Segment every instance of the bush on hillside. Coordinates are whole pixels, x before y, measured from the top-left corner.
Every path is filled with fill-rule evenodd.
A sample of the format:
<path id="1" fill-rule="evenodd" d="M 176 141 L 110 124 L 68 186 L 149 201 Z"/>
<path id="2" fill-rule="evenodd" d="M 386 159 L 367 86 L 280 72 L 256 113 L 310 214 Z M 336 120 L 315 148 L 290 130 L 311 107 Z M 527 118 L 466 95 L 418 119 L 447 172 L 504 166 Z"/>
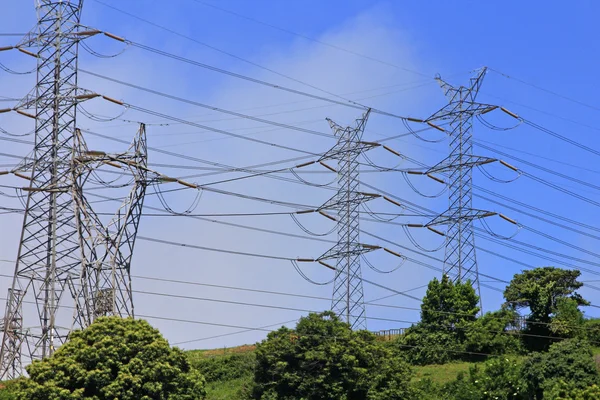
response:
<path id="1" fill-rule="evenodd" d="M 447 399 L 460 400 L 485 400 L 489 399 L 508 400 L 527 400 L 526 383 L 521 376 L 521 364 L 517 361 L 502 357 L 498 357 L 489 360 L 483 369 L 475 366 L 470 369 L 468 374 L 461 373 L 454 382 L 446 385 L 444 392 L 447 393 Z"/>
<path id="2" fill-rule="evenodd" d="M 252 398 L 265 400 L 270 399 L 288 400 L 297 399 L 311 400 L 324 399 L 405 400 L 416 399 L 415 392 L 410 386 L 411 372 L 409 366 L 393 353 L 390 347 L 376 339 L 375 335 L 365 331 L 352 331 L 348 325 L 340 321 L 333 312 L 326 312 L 319 314 L 311 314 L 300 319 L 295 330 L 283 327 L 269 334 L 267 338 L 256 347 L 256 359 L 255 386 Z"/>
<path id="3" fill-rule="evenodd" d="M 556 395 L 557 387 L 564 388 L 568 385 L 567 389 L 572 390 L 579 389 L 584 390 L 595 384 L 599 384 L 599 375 L 593 357 L 592 350 L 586 341 L 575 339 L 568 339 L 552 344 L 547 353 L 537 353 L 528 358 L 524 364 L 523 375 L 528 384 L 528 392 L 531 399 L 539 400 L 549 398 L 550 394 Z"/>
<path id="4" fill-rule="evenodd" d="M 479 318 L 466 329 L 465 347 L 465 351 L 472 354 L 468 355 L 470 359 L 480 359 L 488 356 L 478 354 L 504 355 L 511 354 L 518 354 L 523 352 L 521 341 L 518 331 L 511 329 L 518 317 L 517 313 L 511 310 L 501 310 L 487 313 Z"/>
<path id="5" fill-rule="evenodd" d="M 405 356 L 409 362 L 416 365 L 441 364 L 453 360 L 465 358 L 465 342 L 469 327 L 476 322 L 476 316 L 479 311 L 479 299 L 469 281 L 455 283 L 445 274 L 441 280 L 433 279 L 429 284 L 421 306 L 421 321 L 407 330 L 396 342 L 397 347 Z"/>
<path id="6" fill-rule="evenodd" d="M 177 348 L 171 348 L 159 331 L 153 328 L 145 320 L 124 319 L 117 317 L 102 317 L 85 330 L 73 332 L 66 343 L 51 356 L 41 361 L 35 361 L 26 368 L 30 378 L 20 380 L 16 386 L 18 400 L 79 400 L 83 399 L 106 400 L 129 400 L 152 399 L 177 400 L 198 400 L 205 399 L 204 380 L 200 374 L 191 367 L 185 354 Z"/>
<path id="7" fill-rule="evenodd" d="M 256 358 L 254 352 L 247 352 L 245 353 L 239 353 L 215 357 L 209 357 L 196 360 L 191 364 L 202 373 L 207 382 L 226 381 L 253 375 L 254 373 Z"/>

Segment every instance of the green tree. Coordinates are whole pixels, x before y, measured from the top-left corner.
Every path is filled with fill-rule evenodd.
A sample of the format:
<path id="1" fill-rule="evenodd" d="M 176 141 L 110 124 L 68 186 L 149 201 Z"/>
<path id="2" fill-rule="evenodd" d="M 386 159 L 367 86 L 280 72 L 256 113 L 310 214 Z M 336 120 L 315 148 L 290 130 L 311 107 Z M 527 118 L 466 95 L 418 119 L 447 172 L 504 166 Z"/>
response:
<path id="1" fill-rule="evenodd" d="M 436 277 L 429 283 L 428 288 L 421 307 L 421 325 L 436 330 L 441 329 L 452 330 L 457 327 L 464 326 L 469 323 L 474 321 L 479 310 L 479 298 L 474 290 L 470 281 L 454 283 L 447 275 L 444 275 L 440 282 Z"/>
<path id="2" fill-rule="evenodd" d="M 460 374 L 455 381 L 447 385 L 444 390 L 448 396 L 446 398 L 454 400 L 523 400 L 528 399 L 526 391 L 527 387 L 526 383 L 521 376 L 521 364 L 516 360 L 512 360 L 507 358 L 499 357 L 490 360 L 486 363 L 484 369 L 476 366 L 470 368 L 468 375 Z"/>
<path id="3" fill-rule="evenodd" d="M 441 364 L 457 358 L 464 358 L 465 344 L 469 327 L 476 321 L 476 316 L 479 311 L 479 298 L 469 281 L 455 283 L 445 274 L 440 281 L 436 277 L 430 282 L 421 306 L 421 318 L 420 322 L 408 329 L 405 334 L 398 338 L 397 344 L 411 363 L 420 365 L 427 364 Z"/>
<path id="4" fill-rule="evenodd" d="M 411 372 L 409 366 L 393 353 L 390 347 L 376 340 L 374 335 L 365 331 L 354 332 L 330 311 L 301 318 L 294 330 L 283 327 L 269 334 L 266 340 L 258 344 L 256 351 L 255 385 L 252 396 L 257 399 L 302 400 L 330 399 L 341 400 L 354 400 L 413 399 L 415 394 L 410 386 Z"/>
<path id="5" fill-rule="evenodd" d="M 204 380 L 200 374 L 191 368 L 186 356 L 180 349 L 170 347 L 159 331 L 151 327 L 146 321 L 113 317 L 104 317 L 99 319 L 87 329 L 73 332 L 68 341 L 55 352 L 52 356 L 41 361 L 35 361 L 26 368 L 30 378 L 21 380 L 18 384 L 17 399 L 22 400 L 78 400 L 82 399 L 101 400 L 196 400 L 205 398 Z"/>
<path id="6" fill-rule="evenodd" d="M 552 267 L 542 267 L 516 274 L 503 293 L 507 302 L 505 306 L 512 310 L 529 309 L 530 313 L 525 333 L 529 335 L 524 337 L 524 342 L 529 349 L 536 350 L 545 350 L 551 345 L 551 339 L 545 339 L 540 336 L 553 336 L 551 324 L 561 304 L 566 308 L 574 304 L 578 306 L 589 305 L 589 302 L 576 292 L 583 284 L 576 279 L 580 276 L 580 271 L 574 270 L 568 270 Z M 565 303 L 562 299 L 572 299 L 571 303 Z"/>
<path id="7" fill-rule="evenodd" d="M 550 400 L 595 400 L 600 399 L 600 386 L 596 385 L 593 385 L 583 389 L 574 388 L 572 384 L 569 384 L 563 381 L 560 381 L 551 389 L 545 392 L 545 399 Z"/>
<path id="8" fill-rule="evenodd" d="M 522 352 L 522 345 L 519 336 L 514 327 L 518 315 L 515 311 L 507 309 L 486 313 L 469 326 L 466 331 L 465 348 L 467 352 L 474 353 L 499 355 L 510 354 L 517 354 Z"/>
<path id="9" fill-rule="evenodd" d="M 527 382 L 530 399 L 549 399 L 564 392 L 566 387 L 569 391 L 578 390 L 584 390 L 599 382 L 599 375 L 593 357 L 593 353 L 587 341 L 576 339 L 567 339 L 552 344 L 547 352 L 534 354 L 524 362 L 523 375 Z"/>
<path id="10" fill-rule="evenodd" d="M 585 319 L 583 313 L 579 308 L 579 305 L 577 301 L 571 298 L 559 298 L 557 301 L 556 310 L 550 326 L 550 329 L 553 335 L 567 338 L 582 337 L 582 338 L 586 337 L 585 326 Z"/>

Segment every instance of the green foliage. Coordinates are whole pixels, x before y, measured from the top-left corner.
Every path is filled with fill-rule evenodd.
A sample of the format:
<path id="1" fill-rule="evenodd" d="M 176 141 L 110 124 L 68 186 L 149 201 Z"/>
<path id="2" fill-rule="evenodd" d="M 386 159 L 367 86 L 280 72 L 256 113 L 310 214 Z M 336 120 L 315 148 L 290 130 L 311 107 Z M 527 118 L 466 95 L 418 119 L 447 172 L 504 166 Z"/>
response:
<path id="1" fill-rule="evenodd" d="M 465 348 L 467 352 L 475 353 L 499 355 L 512 354 L 518 354 L 522 352 L 522 347 L 518 332 L 509 330 L 518 316 L 516 312 L 512 310 L 506 309 L 487 313 L 478 319 L 467 328 L 466 333 Z M 471 358 L 481 358 L 474 354 Z"/>
<path id="2" fill-rule="evenodd" d="M 599 382 L 599 375 L 593 358 L 593 354 L 587 342 L 575 339 L 568 339 L 552 344 L 547 352 L 534 354 L 524 363 L 523 376 L 528 382 L 528 392 L 531 399 L 547 399 L 550 394 L 558 396 L 557 390 L 565 390 L 565 381 L 569 390 L 579 389 L 583 390 Z"/>
<path id="3" fill-rule="evenodd" d="M 444 391 L 448 394 L 448 399 L 459 400 L 486 400 L 490 399 L 509 400 L 526 400 L 526 384 L 521 375 L 521 366 L 518 361 L 505 358 L 499 357 L 487 361 L 484 369 L 476 367 L 471 368 L 468 375 L 460 374 L 456 381 L 451 383 L 446 386 Z"/>
<path id="4" fill-rule="evenodd" d="M 555 327 L 559 332 L 564 333 L 566 328 L 564 322 L 574 318 L 575 323 L 578 317 L 572 313 L 573 304 L 580 306 L 590 304 L 583 297 L 576 292 L 583 284 L 576 279 L 580 276 L 580 271 L 574 270 L 568 270 L 552 267 L 543 267 L 523 272 L 514 276 L 510 284 L 506 287 L 504 294 L 508 308 L 515 310 L 526 308 L 530 309 L 529 321 L 525 333 L 532 336 L 524 336 L 524 341 L 527 347 L 532 350 L 545 350 L 551 345 L 551 339 L 544 339 L 539 336 L 552 336 L 552 326 L 553 318 L 561 306 L 561 319 Z M 571 303 L 560 299 L 572 299 Z"/>
<path id="5" fill-rule="evenodd" d="M 587 338 L 593 346 L 600 346 L 600 318 L 593 318 L 591 319 L 586 319 L 584 322 L 583 328 L 586 334 Z"/>
<path id="6" fill-rule="evenodd" d="M 14 388 L 15 384 L 14 381 L 9 383 L 4 382 L 2 383 L 6 386 L 4 388 L 0 389 L 0 400 L 15 400 L 17 399 L 16 394 L 16 392 Z"/>
<path id="7" fill-rule="evenodd" d="M 257 346 L 254 398 L 265 400 L 269 399 L 290 400 L 296 399 L 311 400 L 321 399 L 358 400 L 411 399 L 415 398 L 415 392 L 410 386 L 411 371 L 408 365 L 392 353 L 391 347 L 379 342 L 373 334 L 365 331 L 354 332 L 331 312 L 312 314 L 300 319 L 295 331 L 284 327 L 269 334 L 267 338 Z"/>
<path id="8" fill-rule="evenodd" d="M 444 330 L 451 330 L 456 327 L 466 325 L 470 322 L 474 321 L 479 310 L 479 299 L 469 281 L 462 283 L 455 283 L 445 274 L 440 282 L 435 278 L 429 283 L 428 288 L 421 307 L 421 325 L 431 329 Z"/>
<path id="9" fill-rule="evenodd" d="M 196 360 L 191 364 L 202 373 L 207 382 L 224 381 L 231 380 L 253 375 L 256 359 L 254 352 L 247 352 L 245 353 L 238 353 L 215 357 L 210 357 Z"/>
<path id="10" fill-rule="evenodd" d="M 553 335 L 565 338 L 569 338 L 580 337 L 585 338 L 586 334 L 584 326 L 585 320 L 582 312 L 577 301 L 571 298 L 559 298 L 556 303 L 556 309 L 550 327 L 550 329 Z"/>
<path id="11" fill-rule="evenodd" d="M 549 390 L 545 391 L 545 399 L 550 400 L 595 400 L 600 399 L 600 386 L 594 385 L 581 389 L 573 387 L 573 384 L 560 380 L 556 385 Z"/>
<path id="12" fill-rule="evenodd" d="M 445 329 L 437 331 L 418 324 L 406 330 L 405 334 L 399 337 L 395 343 L 398 349 L 411 364 L 416 365 L 444 364 L 453 360 L 464 358 L 464 346 L 458 339 L 458 335 L 454 332 Z"/>
<path id="13" fill-rule="evenodd" d="M 469 281 L 462 283 L 455 283 L 445 274 L 440 282 L 434 278 L 429 284 L 421 308 L 421 321 L 406 331 L 404 335 L 398 338 L 397 343 L 398 348 L 402 350 L 410 362 L 415 365 L 440 364 L 453 360 L 464 358 L 465 344 L 468 328 L 476 321 L 476 316 L 479 311 L 479 299 Z"/>
<path id="14" fill-rule="evenodd" d="M 105 317 L 99 319 L 85 330 L 73 332 L 66 344 L 60 347 L 54 355 L 42 361 L 35 361 L 26 368 L 31 378 L 18 381 L 17 400 L 78 400 L 82 399 L 101 400 L 196 400 L 205 398 L 204 381 L 200 374 L 192 369 L 184 353 L 176 348 L 172 348 L 156 329 L 152 328 L 146 321 L 113 317 Z"/>

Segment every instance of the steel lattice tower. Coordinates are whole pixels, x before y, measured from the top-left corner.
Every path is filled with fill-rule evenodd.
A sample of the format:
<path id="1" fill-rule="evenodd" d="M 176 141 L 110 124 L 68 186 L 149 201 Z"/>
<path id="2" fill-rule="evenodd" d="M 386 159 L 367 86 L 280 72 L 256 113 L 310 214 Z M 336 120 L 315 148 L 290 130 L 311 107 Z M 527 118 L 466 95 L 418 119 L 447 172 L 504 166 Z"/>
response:
<path id="1" fill-rule="evenodd" d="M 131 261 L 143 205 L 146 188 L 150 182 L 148 175 L 150 171 L 147 166 L 147 147 L 145 125 L 141 124 L 138 133 L 127 152 L 114 155 L 88 150 L 80 134 L 77 135 L 79 154 L 75 161 L 78 166 L 78 176 L 82 179 L 95 169 L 103 165 L 109 165 L 123 169 L 128 169 L 133 178 L 133 187 L 111 220 L 105 226 L 95 213 L 83 194 L 83 181 L 78 186 L 82 193 L 75 198 L 80 202 L 78 219 L 82 253 L 82 264 L 80 285 L 76 296 L 77 300 L 73 323 L 76 328 L 89 326 L 98 316 L 117 315 L 123 317 L 134 316 L 130 271 Z"/>
<path id="2" fill-rule="evenodd" d="M 31 327 L 24 326 L 17 330 L 4 330 L 0 359 L 2 363 L 2 378 L 6 377 L 7 370 L 20 358 L 19 350 L 25 342 L 25 329 L 29 329 L 27 343 L 30 359 L 40 359 L 53 353 L 56 345 L 64 341 L 69 330 L 56 324 L 57 310 L 70 280 L 78 275 L 80 263 L 78 234 L 75 219 L 74 197 L 76 190 L 76 178 L 73 173 L 72 158 L 76 114 L 78 31 L 82 1 L 59 1 L 37 0 L 38 19 L 37 32 L 29 34 L 19 46 L 26 47 L 37 47 L 37 84 L 33 94 L 29 96 L 19 105 L 19 109 L 35 109 L 36 128 L 31 178 L 14 277 L 5 315 L 5 325 L 19 318 L 23 299 L 36 303 L 35 323 L 23 313 L 25 323 L 32 323 Z"/>
<path id="3" fill-rule="evenodd" d="M 362 202 L 374 199 L 373 195 L 359 192 L 359 167 L 358 158 L 362 152 L 379 145 L 360 141 L 370 112 L 370 109 L 357 121 L 354 127 L 342 127 L 327 119 L 338 140 L 335 146 L 319 160 L 336 160 L 338 164 L 338 192 L 327 202 L 319 210 L 337 210 L 337 222 L 338 242 L 334 247 L 321 256 L 318 260 L 336 260 L 336 270 L 332 300 L 332 310 L 354 329 L 366 329 L 366 319 L 360 258 L 361 254 L 374 250 L 374 246 L 367 246 L 359 242 L 359 207 Z"/>
<path id="4" fill-rule="evenodd" d="M 458 281 L 465 281 L 470 280 L 478 295 L 480 295 L 479 275 L 476 256 L 473 227 L 473 220 L 496 214 L 472 208 L 472 171 L 473 167 L 496 161 L 495 159 L 473 155 L 472 137 L 473 133 L 472 120 L 474 116 L 486 113 L 498 107 L 476 102 L 476 98 L 486 72 L 486 68 L 482 68 L 471 80 L 469 86 L 454 87 L 440 78 L 436 78 L 448 100 L 449 104 L 437 112 L 426 121 L 430 122 L 442 120 L 449 121 L 449 127 L 447 131 L 450 141 L 450 156 L 427 171 L 426 174 L 441 173 L 448 173 L 449 197 L 449 206 L 447 210 L 430 222 L 427 226 L 440 225 L 447 225 L 444 267 L 444 273 L 454 277 Z"/>

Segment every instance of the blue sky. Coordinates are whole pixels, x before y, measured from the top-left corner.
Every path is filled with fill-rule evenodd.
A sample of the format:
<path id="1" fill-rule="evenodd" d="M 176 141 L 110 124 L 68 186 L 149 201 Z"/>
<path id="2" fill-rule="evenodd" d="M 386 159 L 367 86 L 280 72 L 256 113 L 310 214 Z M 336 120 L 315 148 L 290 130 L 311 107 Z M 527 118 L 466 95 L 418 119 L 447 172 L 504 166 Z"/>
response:
<path id="1" fill-rule="evenodd" d="M 502 105 L 529 120 L 593 148 L 599 148 L 595 135 L 600 128 L 595 87 L 600 84 L 597 72 L 598 30 L 595 19 L 600 5 L 589 0 L 566 5 L 558 2 L 457 2 L 313 1 L 224 1 L 210 3 L 231 11 L 383 62 L 370 60 L 228 13 L 193 0 L 153 1 L 87 0 L 81 23 L 175 54 L 266 81 L 328 97 L 333 93 L 400 115 L 427 117 L 444 105 L 446 100 L 432 78 L 437 72 L 456 85 L 466 84 L 473 69 L 490 66 L 479 96 L 481 102 Z M 98 36 L 88 42 L 93 49 L 106 54 L 125 52 L 114 58 L 98 59 L 81 50 L 80 68 L 206 104 L 328 133 L 327 116 L 345 125 L 360 115 L 358 111 L 303 98 L 160 57 Z M 330 297 L 332 285 L 314 286 L 304 281 L 287 262 L 253 259 L 137 242 L 133 274 Z M 80 117 L 79 126 L 128 141 L 138 129 L 134 121 L 148 122 L 149 145 L 189 156 L 239 166 L 286 159 L 299 154 L 267 147 L 130 111 L 112 122 L 99 123 Z M 329 248 L 327 243 L 283 237 L 180 217 L 148 218 L 142 220 L 140 235 L 220 248 L 293 257 L 316 257 Z M 283 130 L 156 97 L 81 73 L 80 86 L 134 104 L 214 127 L 317 153 L 325 152 L 334 142 L 295 131 Z M 496 131 L 476 123 L 474 137 L 486 145 L 530 162 L 594 184 L 598 174 L 595 156 L 524 124 L 512 130 Z M 141 314 L 250 327 L 258 327 L 294 319 L 303 313 L 136 294 L 136 311 Z M 517 181 L 504 184 L 493 182 L 475 171 L 474 184 L 512 199 L 587 224 L 597 225 L 597 207 L 521 176 Z M 328 302 L 254 294 L 133 279 L 138 290 L 311 309 L 326 309 Z M 222 189 L 275 199 L 318 205 L 327 200 L 331 192 L 264 178 L 219 185 Z M 527 226 L 594 253 L 597 239 L 550 225 L 475 197 L 474 206 L 504 213 Z M 363 174 L 365 182 L 441 213 L 446 205 L 444 196 L 430 201 L 414 193 L 399 173 Z M 379 275 L 365 267 L 365 277 L 401 291 L 421 286 L 439 273 L 409 262 L 391 275 Z M 285 211 L 275 206 L 205 192 L 195 213 Z M 233 332 L 237 329 L 151 319 L 175 343 Z M 395 149 L 432 166 L 447 155 L 447 141 L 431 145 L 410 136 L 388 142 Z M 36 24 L 33 2 L 12 1 L 0 20 L 3 32 L 25 32 Z M 15 260 L 21 215 L 0 215 L 3 227 L 0 259 Z M 523 267 L 484 252 L 477 253 L 481 272 L 507 281 Z M 522 229 L 513 239 L 592 262 L 597 258 Z M 374 140 L 407 132 L 401 121 L 376 115 L 370 119 L 364 138 Z M 598 190 L 548 174 L 502 156 L 506 161 L 561 187 L 596 201 Z M 304 234 L 288 217 L 259 217 L 222 220 L 296 234 Z M 18 77 L 4 73 L 0 75 L 0 96 L 20 98 L 35 84 L 34 76 Z M 265 332 L 249 332 L 190 343 L 186 347 L 218 347 L 257 341 Z M 547 265 L 553 263 L 477 237 L 477 245 L 532 265 Z M 366 222 L 363 229 L 407 246 L 412 246 L 400 227 Z M 416 322 L 418 311 L 368 307 L 368 316 Z M 22 71 L 34 67 L 32 60 L 17 52 L 5 52 L 1 61 Z M 33 129 L 27 120 L 3 116 L 0 127 L 17 133 Z M 150 162 L 198 167 L 202 164 L 150 152 Z M 119 116 L 119 107 L 96 101 L 84 107 L 100 115 Z M 482 289 L 485 310 L 497 308 L 502 299 L 501 292 Z M 27 145 L 0 141 L 1 151 L 24 156 L 31 149 Z M 380 165 L 396 166 L 397 158 L 375 149 L 368 156 Z M 425 248 L 438 248 L 440 237 L 419 231 L 414 236 Z M 440 191 L 436 183 L 411 176 L 411 182 L 429 195 Z M 89 136 L 90 146 L 113 151 L 122 150 L 122 145 Z M 312 230 L 326 232 L 333 226 L 320 218 L 302 220 Z M 516 121 L 501 113 L 489 114 L 489 122 L 510 128 Z M 409 323 L 369 320 L 370 330 L 402 327 Z M 497 234 L 512 235 L 513 227 L 496 218 L 489 223 Z M 180 209 L 194 200 L 190 194 L 168 196 L 169 202 Z M 386 304 L 418 308 L 418 302 L 397 296 L 386 300 Z M 512 172 L 493 165 L 488 171 L 500 179 L 513 179 Z M 384 290 L 365 285 L 366 300 L 390 294 Z M 316 280 L 328 280 L 329 273 L 307 266 L 305 272 Z M 368 256 L 384 269 L 396 261 L 379 254 Z M 586 287 L 581 292 L 593 302 L 600 304 L 600 294 Z M 370 206 L 379 212 L 395 212 L 392 205 L 373 202 Z M 308 177 L 321 185 L 335 177 L 315 175 Z M 194 175 L 197 170 L 169 169 L 169 174 Z M 530 83 L 563 95 L 579 103 L 534 88 Z M 487 149 L 475 147 L 476 154 L 499 157 Z M 429 131 L 423 134 L 430 139 L 444 138 L 442 133 Z M 148 197 L 147 206 L 161 207 L 155 196 Z M 0 37 L 0 45 L 11 44 L 18 38 Z M 3 273 L 12 273 L 13 264 L 3 263 Z M 123 10 L 178 34 L 127 15 Z M 15 160 L 0 155 L 0 164 L 9 164 Z M 423 256 L 406 251 L 406 255 L 427 261 Z M 199 183 L 215 178 L 189 177 Z M 1 279 L 0 294 L 10 281 Z M 584 273 L 584 280 L 596 279 L 595 275 Z M 2 204 L 19 204 L 1 197 Z M 431 254 L 443 258 L 443 250 Z M 415 167 L 406 161 L 401 168 Z M 419 297 L 423 289 L 412 292 Z M 581 265 L 592 270 L 598 266 Z"/>

